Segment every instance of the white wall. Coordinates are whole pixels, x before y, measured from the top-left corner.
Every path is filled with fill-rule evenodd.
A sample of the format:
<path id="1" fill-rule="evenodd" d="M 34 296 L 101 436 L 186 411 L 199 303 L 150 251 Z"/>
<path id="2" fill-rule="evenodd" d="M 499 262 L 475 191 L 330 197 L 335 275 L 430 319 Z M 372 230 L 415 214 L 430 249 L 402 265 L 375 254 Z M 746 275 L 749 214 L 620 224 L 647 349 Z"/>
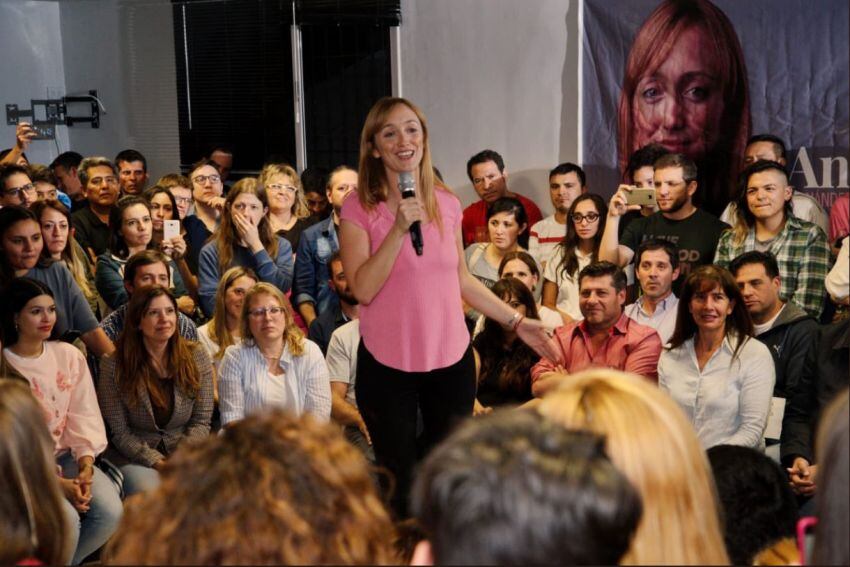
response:
<path id="1" fill-rule="evenodd" d="M 95 88 L 107 112 L 101 115 L 101 126 L 97 130 L 83 124 L 69 128 L 71 148 L 85 155 L 104 155 L 112 159 L 118 151 L 128 148 L 137 149 L 146 156 L 151 180 L 155 181 L 161 175 L 179 170 L 179 140 L 172 15 L 170 0 L 76 0 L 72 2 L 60 2 L 63 50 L 65 63 L 65 81 L 68 94 L 83 94 Z"/>
<path id="2" fill-rule="evenodd" d="M 11 147 L 15 142 L 15 126 L 6 125 L 5 104 L 17 104 L 21 110 L 30 108 L 30 100 L 48 98 L 48 87 L 53 92 L 64 92 L 64 70 L 62 52 L 59 4 L 54 2 L 32 1 L 0 2 L 0 35 L 3 47 L 3 55 L 0 60 L 0 107 L 2 114 L 0 121 L 0 149 Z M 54 141 L 33 141 L 26 152 L 31 162 L 49 164 L 58 153 Z M 64 152 L 68 147 L 68 135 L 65 127 L 57 127 L 57 141 Z"/>
<path id="3" fill-rule="evenodd" d="M 548 192 L 548 171 L 560 162 L 577 160 L 578 66 L 578 2 L 574 0 L 402 0 L 401 54 L 402 94 L 420 106 L 428 118 L 434 163 L 466 204 L 477 199 L 466 173 L 466 161 L 475 153 L 486 148 L 496 150 L 504 157 L 509 174 L 509 188 L 534 199 L 546 214 L 552 210 Z"/>

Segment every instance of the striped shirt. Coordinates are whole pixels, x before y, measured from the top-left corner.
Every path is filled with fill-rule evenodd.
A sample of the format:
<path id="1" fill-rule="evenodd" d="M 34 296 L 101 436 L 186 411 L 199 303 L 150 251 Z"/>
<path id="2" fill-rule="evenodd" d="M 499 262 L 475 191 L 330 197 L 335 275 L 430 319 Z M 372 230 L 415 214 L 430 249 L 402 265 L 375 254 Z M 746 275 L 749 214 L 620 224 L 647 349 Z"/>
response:
<path id="1" fill-rule="evenodd" d="M 770 243 L 767 250 L 775 256 L 778 264 L 781 280 L 780 295 L 785 302 L 792 301 L 816 318 L 820 317 L 824 304 L 825 280 L 830 268 L 830 251 L 825 232 L 815 224 L 790 216 L 782 230 Z M 733 242 L 734 233 L 730 230 L 723 233 L 719 240 L 714 263 L 728 269 L 730 262 L 741 253 L 756 250 L 755 229 L 751 227 L 740 246 Z"/>
<path id="2" fill-rule="evenodd" d="M 227 347 L 219 369 L 219 400 L 222 425 L 239 420 L 270 405 L 268 366 L 258 347 L 251 342 Z M 285 373 L 278 379 L 283 380 L 286 388 L 286 409 L 297 415 L 307 412 L 324 421 L 329 420 L 331 409 L 331 393 L 327 367 L 319 347 L 311 341 L 305 339 L 303 355 L 293 356 L 286 345 L 278 362 Z"/>
<path id="3" fill-rule="evenodd" d="M 554 253 L 559 243 L 565 238 L 566 230 L 566 224 L 561 224 L 556 221 L 555 215 L 551 215 L 538 222 L 531 227 L 528 249 L 529 253 L 545 268 L 546 262 Z"/>

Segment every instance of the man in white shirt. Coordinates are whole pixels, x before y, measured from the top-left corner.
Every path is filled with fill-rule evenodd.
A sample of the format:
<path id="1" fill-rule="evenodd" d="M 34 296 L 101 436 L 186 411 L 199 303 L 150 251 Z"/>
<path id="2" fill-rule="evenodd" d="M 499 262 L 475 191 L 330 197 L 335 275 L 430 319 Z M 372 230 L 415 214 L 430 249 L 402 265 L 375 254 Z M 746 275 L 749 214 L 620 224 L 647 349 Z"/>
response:
<path id="1" fill-rule="evenodd" d="M 773 161 L 787 167 L 786 150 L 784 142 L 776 136 L 769 134 L 759 134 L 751 137 L 748 141 L 744 156 L 744 168 L 758 161 L 764 160 Z M 794 191 L 792 197 L 792 214 L 798 218 L 816 224 L 822 228 L 829 235 L 829 219 L 826 213 L 817 200 L 805 193 Z M 719 219 L 733 226 L 738 222 L 736 205 L 734 199 L 726 208 Z"/>
<path id="2" fill-rule="evenodd" d="M 329 374 L 332 398 L 331 418 L 344 427 L 344 432 L 347 439 L 362 451 L 369 460 L 374 462 L 374 455 L 368 430 L 357 406 L 355 392 L 357 353 L 360 343 L 359 320 L 354 319 L 337 328 L 331 336 L 326 355 L 326 362 Z"/>
<path id="3" fill-rule="evenodd" d="M 574 200 L 580 195 L 587 192 L 585 172 L 578 165 L 568 162 L 560 164 L 550 171 L 549 176 L 550 199 L 556 212 L 531 226 L 528 251 L 541 265 L 545 270 L 545 263 L 565 236 L 567 214 Z"/>
<path id="4" fill-rule="evenodd" d="M 667 240 L 657 239 L 649 239 L 640 244 L 636 257 L 636 274 L 642 293 L 636 302 L 625 307 L 625 314 L 637 322 L 655 329 L 658 333 L 663 344 L 667 344 L 674 333 L 677 317 L 678 299 L 672 289 L 673 282 L 679 275 L 679 257 L 677 247 Z"/>

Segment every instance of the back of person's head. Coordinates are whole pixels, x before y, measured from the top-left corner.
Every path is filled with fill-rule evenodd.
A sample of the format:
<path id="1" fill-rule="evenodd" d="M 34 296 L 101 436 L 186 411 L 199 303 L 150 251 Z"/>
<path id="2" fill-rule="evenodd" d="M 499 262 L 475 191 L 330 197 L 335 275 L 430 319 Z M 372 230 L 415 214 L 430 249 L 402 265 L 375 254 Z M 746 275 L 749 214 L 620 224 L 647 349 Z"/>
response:
<path id="1" fill-rule="evenodd" d="M 39 281 L 26 277 L 16 277 L 9 282 L 3 290 L 3 300 L 0 304 L 0 323 L 2 323 L 2 347 L 13 346 L 19 339 L 18 326 L 16 319 L 28 302 L 39 296 L 46 295 L 52 298 L 54 294 L 50 287 Z"/>
<path id="2" fill-rule="evenodd" d="M 62 167 L 66 170 L 70 170 L 72 168 L 78 168 L 83 160 L 83 156 L 77 152 L 72 151 L 68 151 L 60 154 L 51 162 L 49 166 L 51 170 L 55 169 L 58 166 Z"/>
<path id="3" fill-rule="evenodd" d="M 586 186 L 586 175 L 583 169 L 575 163 L 565 162 L 556 166 L 551 170 L 550 170 L 548 178 L 551 180 L 552 177 L 556 175 L 566 175 L 570 173 L 575 173 L 580 183 L 581 188 Z"/>
<path id="4" fill-rule="evenodd" d="M 467 173 L 470 180 L 472 180 L 472 167 L 476 165 L 486 163 L 491 161 L 495 163 L 500 173 L 503 173 L 505 168 L 505 164 L 502 157 L 498 152 L 489 149 L 485 149 L 472 156 L 467 163 Z"/>
<path id="5" fill-rule="evenodd" d="M 787 476 L 778 464 L 761 452 L 748 447 L 720 445 L 708 449 L 707 454 L 713 473 L 723 512 L 726 548 L 733 565 L 751 565 L 755 556 L 762 550 L 784 538 L 794 536 L 798 514 L 795 496 L 788 483 Z"/>
<path id="6" fill-rule="evenodd" d="M 633 152 L 628 160 L 624 173 L 630 181 L 634 181 L 634 173 L 639 169 L 646 167 L 654 167 L 657 160 L 663 156 L 671 152 L 659 144 L 648 144 Z"/>
<path id="7" fill-rule="evenodd" d="M 623 564 L 720 564 L 728 561 L 722 536 L 714 485 L 707 459 L 692 426 L 676 402 L 642 377 L 609 369 L 596 369 L 572 375 L 556 390 L 545 396 L 538 407 L 540 413 L 570 429 L 587 429 L 605 437 L 607 452 L 618 469 L 623 472 L 642 496 L 643 515 L 629 552 L 623 559 Z"/>
<path id="8" fill-rule="evenodd" d="M 811 565 L 850 565 L 850 492 L 850 392 L 846 387 L 827 407 L 822 416 L 816 439 L 816 455 L 819 466 L 817 481 L 819 486 L 816 504 L 816 515 L 818 519 L 814 548 Z"/>
<path id="9" fill-rule="evenodd" d="M 70 527 L 66 525 L 63 507 L 63 498 L 54 464 L 53 441 L 47 428 L 44 411 L 25 383 L 0 376 L 0 478 L 4 482 L 0 494 L 0 564 L 11 565 L 27 559 L 40 561 L 44 564 L 63 564 L 70 555 L 67 534 Z"/>
<path id="10" fill-rule="evenodd" d="M 138 161 L 142 163 L 143 170 L 147 172 L 147 161 L 143 154 L 134 149 L 126 149 L 119 152 L 116 156 L 114 162 L 116 165 L 122 162 L 130 163 Z"/>
<path id="11" fill-rule="evenodd" d="M 107 564 L 389 564 L 395 562 L 393 526 L 374 486 L 366 460 L 333 424 L 317 422 L 307 414 L 299 418 L 279 410 L 254 414 L 225 428 L 221 434 L 181 448 L 168 461 L 161 473 L 161 484 L 157 489 L 127 503 L 123 519 L 104 556 Z"/>
<path id="12" fill-rule="evenodd" d="M 414 513 L 428 535 L 432 561 L 436 564 L 529 565 L 560 564 L 617 564 L 627 549 L 641 514 L 641 503 L 636 491 L 605 455 L 603 439 L 586 432 L 568 430 L 533 412 L 519 411 L 501 411 L 486 417 L 467 421 L 428 456 L 417 477 L 412 496 Z"/>

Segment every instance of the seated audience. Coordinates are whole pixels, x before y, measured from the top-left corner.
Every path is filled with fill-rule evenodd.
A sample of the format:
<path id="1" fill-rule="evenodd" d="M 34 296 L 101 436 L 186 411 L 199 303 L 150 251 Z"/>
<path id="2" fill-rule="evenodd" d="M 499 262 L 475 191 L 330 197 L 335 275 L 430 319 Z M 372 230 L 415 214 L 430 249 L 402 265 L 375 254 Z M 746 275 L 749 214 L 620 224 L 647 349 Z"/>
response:
<path id="1" fill-rule="evenodd" d="M 489 236 L 487 240 L 470 244 L 465 250 L 465 259 L 469 272 L 488 287 L 492 287 L 498 279 L 498 268 L 505 254 L 519 250 L 525 250 L 528 242 L 528 221 L 525 210 L 519 200 L 511 197 L 504 197 L 493 202 L 487 209 L 487 228 Z"/>
<path id="2" fill-rule="evenodd" d="M 264 166 L 259 176 L 258 181 L 261 186 L 265 188 L 269 201 L 268 216 L 273 232 L 287 239 L 290 243 L 293 250 L 297 252 L 301 235 L 311 224 L 308 218 L 310 214 L 305 202 L 300 179 L 294 169 L 287 164 L 269 163 Z"/>
<path id="3" fill-rule="evenodd" d="M 99 327 L 97 321 L 85 297 L 69 271 L 62 262 L 39 262 L 44 244 L 38 219 L 32 211 L 18 206 L 0 208 L 0 288 L 10 283 L 14 278 L 24 276 L 34 279 L 44 284 L 53 291 L 57 307 L 54 336 L 70 338 L 70 333 L 78 333 L 90 352 L 99 357 L 111 351 L 115 347 Z"/>
<path id="4" fill-rule="evenodd" d="M 795 497 L 788 484 L 786 476 L 777 463 L 759 451 L 750 448 L 731 445 L 718 445 L 707 450 L 707 456 L 712 468 L 724 520 L 724 540 L 732 565 L 752 565 L 757 554 L 784 539 L 795 538 L 798 511 Z"/>
<path id="5" fill-rule="evenodd" d="M 118 173 L 116 166 L 110 161 L 104 157 L 91 157 L 83 159 L 79 167 L 79 178 L 83 186 L 86 199 L 86 206 L 75 211 L 72 215 L 75 237 L 94 262 L 98 256 L 108 251 L 112 230 L 109 223 L 111 211 L 120 196 Z"/>
<path id="6" fill-rule="evenodd" d="M 147 162 L 145 157 L 139 152 L 133 149 L 125 149 L 118 153 L 115 158 L 114 162 L 118 170 L 120 187 L 122 195 L 140 195 L 145 191 L 149 176 L 147 170 Z"/>
<path id="7" fill-rule="evenodd" d="M 183 228 L 181 223 L 180 234 L 167 240 L 164 239 L 164 233 L 165 221 L 179 220 L 177 216 L 178 205 L 172 191 L 156 184 L 144 192 L 144 197 L 150 205 L 152 225 L 152 235 L 150 247 L 161 250 L 172 259 L 187 290 L 192 297 L 197 297 L 197 278 L 191 271 L 186 259 L 188 251 Z"/>
<path id="8" fill-rule="evenodd" d="M 88 255 L 77 242 L 71 233 L 72 228 L 70 211 L 58 201 L 53 199 L 36 202 L 31 209 L 38 219 L 41 226 L 43 244 L 42 257 L 42 262 L 53 261 L 62 262 L 71 274 L 75 282 L 85 297 L 93 313 L 97 316 L 100 311 L 99 302 L 100 298 L 96 288 L 92 261 Z"/>
<path id="9" fill-rule="evenodd" d="M 193 165 L 188 175 L 192 185 L 193 213 L 181 219 L 185 234 L 188 251 L 187 261 L 191 270 L 194 274 L 199 275 L 199 260 L 202 249 L 218 229 L 225 204 L 225 200 L 223 196 L 223 186 L 217 163 L 208 159 L 203 159 Z"/>
<path id="10" fill-rule="evenodd" d="M 814 565 L 850 565 L 850 538 L 846 537 L 850 529 L 850 488 L 850 395 L 846 388 L 827 406 L 818 431 L 816 448 L 819 461 L 823 463 L 820 477 L 821 492 L 816 504 L 816 515 L 818 519 L 813 556 L 810 563 Z"/>
<path id="11" fill-rule="evenodd" d="M 423 464 L 417 477 L 412 496 L 414 513 L 428 535 L 428 540 L 419 543 L 415 549 L 412 565 L 611 565 L 619 563 L 628 550 L 642 513 L 641 501 L 637 491 L 605 454 L 603 439 L 588 432 L 568 430 L 533 412 L 498 412 L 491 416 L 467 422 L 436 447 Z"/>
<path id="12" fill-rule="evenodd" d="M 658 238 L 674 242 L 679 250 L 680 266 L 680 275 L 673 288 L 678 289 L 682 281 L 693 268 L 713 263 L 719 237 L 728 226 L 710 213 L 694 205 L 694 195 L 698 192 L 697 167 L 692 160 L 681 154 L 666 154 L 657 159 L 654 166 L 654 181 L 656 192 L 656 201 L 659 211 L 648 216 L 632 220 L 619 238 L 619 226 L 622 218 L 630 211 L 639 211 L 641 205 L 627 205 L 629 187 L 621 186 L 610 201 L 606 223 L 599 250 L 599 258 L 624 267 L 631 262 L 641 242 L 651 238 Z"/>
<path id="13" fill-rule="evenodd" d="M 144 286 L 155 285 L 168 287 L 171 279 L 171 263 L 162 252 L 154 250 L 145 250 L 130 257 L 124 267 L 123 280 L 124 286 L 131 300 L 134 292 Z M 111 313 L 101 321 L 100 326 L 111 341 L 116 342 L 123 330 L 127 313 L 127 302 Z M 179 334 L 186 340 L 197 341 L 199 336 L 194 321 L 179 311 L 177 322 Z"/>
<path id="14" fill-rule="evenodd" d="M 267 283 L 259 283 L 248 292 L 244 300 L 242 316 L 242 343 L 228 347 L 219 368 L 219 397 L 222 426 L 268 407 L 281 407 L 295 414 L 310 413 L 320 419 L 329 419 L 331 407 L 331 397 L 327 368 L 319 348 L 305 337 L 294 324 L 293 317 L 285 297 L 277 287 Z"/>
<path id="15" fill-rule="evenodd" d="M 193 207 L 194 202 L 193 193 L 193 184 L 188 177 L 178 174 L 167 174 L 157 181 L 156 185 L 165 189 L 171 194 L 174 199 L 177 213 L 177 217 L 180 221 L 184 221 Z M 181 222 L 181 235 L 185 234 L 185 227 Z"/>
<path id="16" fill-rule="evenodd" d="M 215 146 L 210 152 L 208 156 L 210 160 L 217 164 L 221 173 L 222 183 L 226 183 L 229 179 L 229 175 L 232 169 L 233 163 L 233 152 L 229 147 L 223 146 Z"/>
<path id="17" fill-rule="evenodd" d="M 244 298 L 248 292 L 258 281 L 256 276 L 250 268 L 234 267 L 225 272 L 218 287 L 216 294 L 215 308 L 211 319 L 197 330 L 200 344 L 205 348 L 217 372 L 227 347 L 241 342 L 242 318 Z"/>
<path id="18" fill-rule="evenodd" d="M 56 463 L 63 473 L 60 483 L 65 496 L 63 507 L 74 551 L 71 563 L 76 565 L 104 544 L 116 528 L 122 513 L 122 506 L 118 489 L 111 479 L 94 465 L 94 459 L 107 448 L 106 432 L 99 408 L 93 382 L 84 355 L 69 343 L 49 340 L 57 319 L 57 306 L 50 288 L 43 283 L 29 278 L 17 278 L 7 288 L 2 306 L 3 375 L 15 374 L 26 379 L 42 407 L 47 424 L 53 438 Z"/>
<path id="19" fill-rule="evenodd" d="M 779 137 L 769 134 L 758 134 L 749 138 L 744 155 L 744 166 L 747 167 L 758 161 L 772 161 L 778 163 L 783 167 L 787 167 L 785 143 Z M 829 220 L 826 213 L 816 199 L 805 193 L 792 189 L 791 212 L 797 218 L 817 225 L 826 233 L 829 229 Z M 734 201 L 729 203 L 720 218 L 725 222 L 734 226 L 740 221 L 737 211 L 738 204 Z"/>
<path id="20" fill-rule="evenodd" d="M 569 429 L 585 429 L 604 436 L 607 453 L 614 464 L 635 486 L 643 501 L 643 515 L 629 549 L 620 562 L 627 565 L 710 565 L 728 564 L 713 481 L 705 454 L 686 418 L 675 402 L 648 381 L 616 371 L 597 369 L 561 380 L 557 389 L 543 398 L 538 407 L 541 414 Z"/>
<path id="21" fill-rule="evenodd" d="M 660 388 L 668 393 L 683 409 L 705 448 L 723 444 L 764 448 L 762 436 L 766 426 L 775 382 L 775 371 L 772 356 L 768 347 L 753 338 L 753 325 L 740 292 L 732 276 L 727 270 L 713 266 L 702 266 L 689 274 L 682 289 L 675 332 L 658 363 L 658 379 Z"/>
<path id="22" fill-rule="evenodd" d="M 319 346 L 323 354 L 327 353 L 329 342 L 334 331 L 347 322 L 359 318 L 359 308 L 358 301 L 351 291 L 338 251 L 331 256 L 327 263 L 330 274 L 329 288 L 338 298 L 336 305 L 332 305 L 313 320 L 309 327 L 308 338 Z"/>
<path id="23" fill-rule="evenodd" d="M 533 257 L 526 251 L 518 250 L 505 254 L 500 263 L 498 274 L 500 279 L 509 278 L 515 278 L 524 284 L 531 291 L 535 298 L 539 297 L 537 284 L 540 280 L 539 266 Z M 552 331 L 556 328 L 568 323 L 559 311 L 545 306 L 537 301 L 535 304 L 539 318 L 546 328 Z M 478 319 L 473 334 L 473 338 L 484 329 L 485 318 L 482 314 Z"/>
<path id="24" fill-rule="evenodd" d="M 329 259 L 339 248 L 339 215 L 345 198 L 353 191 L 357 190 L 358 176 L 356 171 L 346 166 L 339 166 L 329 174 L 326 190 L 326 194 L 331 206 L 331 213 L 326 219 L 316 223 L 303 232 L 297 251 L 295 263 L 295 279 L 293 287 L 294 303 L 308 328 L 316 317 L 335 306 L 339 300 L 329 287 L 330 273 Z"/>
<path id="25" fill-rule="evenodd" d="M 643 241 L 638 247 L 635 259 L 635 273 L 640 286 L 641 294 L 636 301 L 625 308 L 626 315 L 641 324 L 656 329 L 663 344 L 667 344 L 672 336 L 675 328 L 679 301 L 673 290 L 673 282 L 679 278 L 679 257 L 676 245 L 666 240 L 654 238 Z"/>
<path id="26" fill-rule="evenodd" d="M 255 178 L 243 178 L 234 185 L 226 197 L 221 225 L 212 240 L 202 249 L 199 261 L 200 300 L 202 309 L 207 316 L 212 316 L 215 296 L 221 275 L 232 266 L 250 267 L 261 281 L 275 285 L 285 293 L 291 288 L 293 275 L 293 258 L 291 246 L 287 240 L 274 234 L 267 217 L 268 203 L 265 189 L 258 187 Z"/>
<path id="27" fill-rule="evenodd" d="M 637 323 L 623 313 L 626 291 L 626 277 L 622 270 L 610 262 L 599 262 L 586 267 L 579 273 L 580 307 L 584 319 L 556 329 L 554 339 L 561 356 L 559 360 L 542 359 L 531 369 L 532 393 L 538 397 L 562 378 L 591 367 L 611 368 L 639 374 L 654 382 L 658 380 L 657 367 L 662 348 L 660 338 L 654 329 Z"/>
<path id="28" fill-rule="evenodd" d="M 557 246 L 553 254 L 547 260 L 546 267 L 543 272 L 543 304 L 551 309 L 555 309 L 567 315 L 572 320 L 578 320 L 582 317 L 579 305 L 578 275 L 582 269 L 591 263 L 598 261 L 599 244 L 604 230 L 607 208 L 603 199 L 598 195 L 590 193 L 581 195 L 574 200 L 567 215 L 566 235 Z"/>
<path id="29" fill-rule="evenodd" d="M 480 199 L 463 210 L 462 225 L 462 236 L 464 247 L 475 243 L 488 241 L 489 208 L 497 200 L 505 197 L 509 197 L 520 201 L 528 227 L 533 226 L 543 218 L 539 209 L 533 201 L 519 194 L 509 191 L 507 185 L 508 174 L 502 156 L 492 150 L 483 150 L 469 159 L 467 163 L 467 173 L 475 191 Z"/>
<path id="30" fill-rule="evenodd" d="M 72 202 L 70 209 L 72 213 L 87 206 L 85 195 L 84 187 L 79 177 L 79 170 L 83 157 L 80 153 L 69 151 L 60 154 L 53 160 L 49 166 L 57 181 L 58 188 L 69 196 Z"/>
<path id="31" fill-rule="evenodd" d="M 103 556 L 107 565 L 137 564 L 144 565 L 183 564 L 210 565 L 254 564 L 306 565 L 333 564 L 339 565 L 398 564 L 393 547 L 394 529 L 370 477 L 368 465 L 356 449 L 349 445 L 334 425 L 320 423 L 306 416 L 297 418 L 280 410 L 246 418 L 196 445 L 183 447 L 164 467 L 159 488 L 127 503 L 126 516 Z"/>
<path id="32" fill-rule="evenodd" d="M 0 565 L 60 565 L 69 562 L 73 551 L 70 547 L 69 531 L 63 507 L 63 495 L 53 458 L 53 441 L 44 419 L 44 409 L 34 397 L 26 382 L 2 377 L 0 381 L 0 476 L 3 480 L 3 489 L 0 495 Z"/>
<path id="33" fill-rule="evenodd" d="M 820 328 L 807 353 L 798 379 L 788 384 L 788 396 L 783 421 L 780 443 L 781 461 L 787 468 L 794 492 L 803 497 L 811 497 L 819 490 L 818 472 L 819 466 L 815 460 L 814 446 L 816 425 L 820 420 L 821 411 L 844 389 L 850 385 L 850 318 L 846 318 Z"/>
<path id="34" fill-rule="evenodd" d="M 128 302 L 129 297 L 123 283 L 123 273 L 127 260 L 132 256 L 149 248 L 152 237 L 152 222 L 149 202 L 140 196 L 130 195 L 121 198 L 110 212 L 110 224 L 114 229 L 111 235 L 109 250 L 97 258 L 95 277 L 98 293 L 111 311 Z M 179 303 L 181 311 L 191 313 L 194 309 L 194 302 L 189 296 L 182 279 L 172 259 L 169 263 L 171 268 L 169 287 L 173 288 L 176 296 L 180 298 Z"/>
<path id="35" fill-rule="evenodd" d="M 517 336 L 517 332 L 503 322 L 487 318 L 482 331 L 474 338 L 473 345 L 477 371 L 477 392 L 473 412 L 475 416 L 489 412 L 495 407 L 506 405 L 520 405 L 532 399 L 530 371 L 540 357 Z M 494 294 L 507 303 L 525 318 L 538 319 L 534 299 L 528 288 L 519 279 L 507 278 L 498 281 L 491 289 Z"/>
<path id="36" fill-rule="evenodd" d="M 30 178 L 36 190 L 37 201 L 52 200 L 57 200 L 70 210 L 72 204 L 70 198 L 64 193 L 58 190 L 57 181 L 51 170 L 46 165 L 35 164 L 28 167 Z"/>
<path id="37" fill-rule="evenodd" d="M 368 429 L 358 407 L 355 393 L 357 358 L 357 353 L 361 338 L 358 319 L 354 319 L 337 328 L 331 336 L 326 355 L 326 361 L 330 381 L 332 401 L 331 418 L 342 426 L 346 438 L 361 450 L 372 463 L 375 459 Z"/>
<path id="38" fill-rule="evenodd" d="M 15 164 L 4 164 L 0 166 L 0 207 L 17 206 L 28 208 L 38 200 L 36 189 L 29 176 L 29 172 L 27 167 Z"/>
<path id="39" fill-rule="evenodd" d="M 724 232 L 717 245 L 716 264 L 726 268 L 734 257 L 753 250 L 769 252 L 777 259 L 782 284 L 780 294 L 784 301 L 795 303 L 816 318 L 820 317 L 824 302 L 824 281 L 829 270 L 829 250 L 825 233 L 816 225 L 799 219 L 790 213 L 790 202 L 793 189 L 788 184 L 788 175 L 784 167 L 775 162 L 759 161 L 742 171 L 739 191 L 737 215 L 741 220 L 732 230 Z"/>
<path id="40" fill-rule="evenodd" d="M 529 232 L 528 252 L 538 261 L 545 272 L 547 261 L 564 238 L 567 228 L 568 212 L 574 200 L 579 196 L 587 192 L 586 178 L 583 170 L 578 165 L 571 163 L 561 163 L 549 172 L 549 189 L 550 197 L 555 213 L 532 225 Z"/>
<path id="41" fill-rule="evenodd" d="M 159 483 L 159 472 L 166 461 L 181 444 L 199 441 L 209 435 L 213 408 L 213 377 L 209 355 L 199 344 L 184 340 L 177 331 L 177 308 L 175 299 L 165 287 L 155 285 L 143 287 L 136 291 L 128 304 L 127 323 L 117 341 L 115 354 L 102 358 L 97 387 L 98 398 L 103 416 L 108 427 L 110 448 L 107 455 L 111 462 L 119 466 L 124 477 L 124 488 L 126 496 L 154 489 Z"/>
<path id="42" fill-rule="evenodd" d="M 305 201 L 310 212 L 310 222 L 314 224 L 326 219 L 331 215 L 332 211 L 326 192 L 326 182 L 328 175 L 328 171 L 324 167 L 318 166 L 310 166 L 303 170 L 300 177 L 304 192 L 305 197 Z"/>

